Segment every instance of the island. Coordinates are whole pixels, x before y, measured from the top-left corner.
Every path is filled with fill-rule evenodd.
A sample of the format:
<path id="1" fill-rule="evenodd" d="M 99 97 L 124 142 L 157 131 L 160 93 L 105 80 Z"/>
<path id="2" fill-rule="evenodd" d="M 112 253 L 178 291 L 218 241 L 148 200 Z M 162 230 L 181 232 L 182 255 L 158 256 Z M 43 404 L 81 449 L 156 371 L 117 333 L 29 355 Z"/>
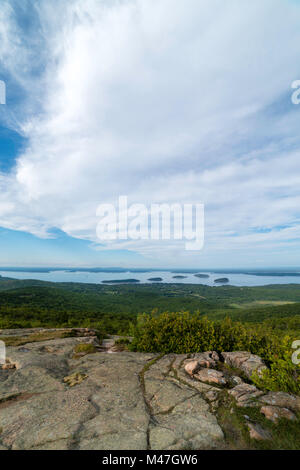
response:
<path id="1" fill-rule="evenodd" d="M 183 279 L 187 278 L 187 276 L 179 275 L 175 275 L 177 276 L 173 276 L 173 279 Z"/>
<path id="2" fill-rule="evenodd" d="M 229 279 L 227 278 L 218 278 L 220 279 L 215 279 L 214 282 L 217 283 L 228 283 L 229 281 Z"/>
<path id="3" fill-rule="evenodd" d="M 123 279 L 121 280 L 103 280 L 102 283 L 109 284 L 116 284 L 133 283 L 139 283 L 140 281 L 136 279 Z"/>
<path id="4" fill-rule="evenodd" d="M 161 282 L 164 280 L 160 277 L 155 277 L 153 278 L 149 278 L 148 281 L 155 282 Z"/>
<path id="5" fill-rule="evenodd" d="M 195 277 L 202 278 L 209 278 L 210 276 L 206 274 L 202 274 L 198 273 L 200 274 L 194 274 Z"/>

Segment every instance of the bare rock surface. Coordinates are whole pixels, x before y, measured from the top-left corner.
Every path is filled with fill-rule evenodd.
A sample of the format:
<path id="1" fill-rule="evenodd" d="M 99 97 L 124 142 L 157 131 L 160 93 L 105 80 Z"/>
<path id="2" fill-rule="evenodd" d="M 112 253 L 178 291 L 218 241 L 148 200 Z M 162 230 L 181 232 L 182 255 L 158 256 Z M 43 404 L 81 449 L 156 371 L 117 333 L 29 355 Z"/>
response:
<path id="1" fill-rule="evenodd" d="M 205 384 L 199 390 L 190 383 L 180 380 L 179 374 L 189 379 L 182 366 L 188 355 L 160 355 L 125 352 L 110 354 L 101 351 L 74 359 L 74 348 L 80 343 L 92 342 L 97 346 L 97 339 L 92 335 L 86 335 L 25 343 L 21 346 L 7 347 L 7 359 L 15 368 L 0 370 L 0 449 L 83 449 L 107 450 L 128 449 L 195 449 L 224 447 L 224 435 L 202 392 L 214 389 Z M 6 336 L 21 336 L 21 332 L 9 331 Z M 27 330 L 24 335 L 30 338 L 32 331 Z M 112 341 L 108 340 L 109 347 L 112 348 Z"/>
<path id="2" fill-rule="evenodd" d="M 236 400 L 237 406 L 259 406 L 267 418 L 276 422 L 279 418 L 296 419 L 294 412 L 299 411 L 299 397 L 279 392 L 262 392 L 253 385 L 245 383 L 237 376 L 224 374 L 218 354 L 212 351 L 196 354 L 165 355 L 127 352 L 117 352 L 113 336 L 99 344 L 95 331 L 87 329 L 75 329 L 71 337 L 58 337 L 49 340 L 49 333 L 59 334 L 65 330 L 1 330 L 1 337 L 8 337 L 12 345 L 16 337 L 20 346 L 7 346 L 7 367 L 0 370 L 0 450 L 15 449 L 52 450 L 56 449 L 101 450 L 148 450 L 223 449 L 227 447 L 223 431 L 217 419 L 217 410 L 224 394 Z M 245 352 L 223 353 L 224 360 L 231 367 L 241 368 L 245 374 L 256 367 L 263 367 L 262 361 Z M 247 424 L 252 439 L 268 439 L 268 433 L 252 422 Z M 93 344 L 92 353 L 77 357 L 74 353 L 75 348 L 82 343 Z M 37 340 L 38 334 L 48 338 Z"/>
<path id="3" fill-rule="evenodd" d="M 74 335 L 78 337 L 91 336 L 96 336 L 96 331 L 92 329 L 88 328 L 44 328 L 35 328 L 13 329 L 0 329 L 0 335 L 10 337 L 10 336 L 17 337 L 23 337 L 30 336 L 34 334 L 53 333 L 59 333 L 57 332 L 67 333 L 71 331 Z"/>
<path id="4" fill-rule="evenodd" d="M 149 440 L 151 449 L 159 450 L 164 449 L 170 450 L 175 449 L 210 449 L 220 447 L 224 437 L 221 429 L 215 417 L 210 411 L 207 403 L 199 394 L 195 394 L 188 399 L 182 401 L 177 405 L 168 413 L 155 415 L 150 426 Z"/>

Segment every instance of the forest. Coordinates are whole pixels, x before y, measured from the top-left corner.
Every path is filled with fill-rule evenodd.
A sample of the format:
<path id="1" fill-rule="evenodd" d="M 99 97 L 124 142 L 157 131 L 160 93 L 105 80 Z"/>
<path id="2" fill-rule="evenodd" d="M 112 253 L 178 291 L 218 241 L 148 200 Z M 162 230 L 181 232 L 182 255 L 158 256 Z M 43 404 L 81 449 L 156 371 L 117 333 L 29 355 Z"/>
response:
<path id="1" fill-rule="evenodd" d="M 300 339 L 300 288 L 297 284 L 254 287 L 214 286 L 179 284 L 102 285 L 75 283 L 54 283 L 30 280 L 17 280 L 6 278 L 0 278 L 0 328 L 23 328 L 46 327 L 56 328 L 91 327 L 97 329 L 101 337 L 110 334 L 134 337 L 130 348 L 135 351 L 186 353 L 198 352 L 206 350 L 248 350 L 261 356 L 269 366 L 268 374 L 262 378 L 256 377 L 256 384 L 270 390 L 284 390 L 288 392 L 300 393 L 299 367 L 291 362 L 293 342 Z"/>

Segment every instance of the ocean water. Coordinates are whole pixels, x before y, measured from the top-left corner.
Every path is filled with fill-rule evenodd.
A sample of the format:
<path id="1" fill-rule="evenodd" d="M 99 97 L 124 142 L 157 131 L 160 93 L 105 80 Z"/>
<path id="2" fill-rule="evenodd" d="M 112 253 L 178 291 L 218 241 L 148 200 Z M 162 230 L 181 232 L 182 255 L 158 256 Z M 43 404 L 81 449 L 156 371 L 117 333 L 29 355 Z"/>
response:
<path id="1" fill-rule="evenodd" d="M 54 271 L 47 272 L 4 271 L 0 271 L 0 276 L 18 279 L 31 279 L 55 282 L 67 282 L 90 283 L 100 284 L 105 280 L 113 280 L 136 279 L 143 283 L 151 283 L 148 278 L 159 277 L 163 279 L 162 283 L 193 284 L 202 284 L 212 286 L 221 285 L 215 283 L 214 280 L 225 277 L 229 279 L 229 285 L 238 286 L 262 286 L 272 284 L 300 284 L 300 276 L 260 275 L 236 273 L 231 274 L 219 272 L 218 273 L 210 272 L 202 273 L 209 275 L 209 278 L 197 278 L 193 273 L 173 273 L 169 271 L 156 271 L 143 273 L 131 272 L 113 273 L 103 272 L 97 273 L 76 271 L 78 272 L 60 271 Z M 177 275 L 182 275 L 187 276 L 183 279 L 173 279 Z"/>

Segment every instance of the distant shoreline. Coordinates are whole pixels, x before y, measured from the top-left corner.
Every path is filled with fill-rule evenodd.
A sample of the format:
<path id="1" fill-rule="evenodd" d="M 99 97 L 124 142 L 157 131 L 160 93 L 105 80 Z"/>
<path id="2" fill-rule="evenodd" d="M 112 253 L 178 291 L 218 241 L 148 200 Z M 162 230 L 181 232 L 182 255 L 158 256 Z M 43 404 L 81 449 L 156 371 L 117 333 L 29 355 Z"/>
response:
<path id="1" fill-rule="evenodd" d="M 263 275 L 257 276 L 246 274 L 232 274 L 227 277 L 211 272 L 209 276 L 195 276 L 195 274 L 190 273 L 183 275 L 174 273 L 170 271 L 151 272 L 151 275 L 147 272 L 136 273 L 131 277 L 128 272 L 124 273 L 115 273 L 112 277 L 112 273 L 102 272 L 72 272 L 63 270 L 57 271 L 11 271 L 2 271 L 0 268 L 0 275 L 1 283 L 11 280 L 17 280 L 21 281 L 25 284 L 30 281 L 34 281 L 36 284 L 43 283 L 70 284 L 111 285 L 120 285 L 124 284 L 133 285 L 160 285 L 161 287 L 172 284 L 179 286 L 196 285 L 201 285 L 219 288 L 226 285 L 240 288 L 247 287 L 255 287 L 275 285 L 279 288 L 283 285 L 295 285 L 300 287 L 300 275 L 282 276 L 277 275 L 269 276 Z"/>
<path id="2" fill-rule="evenodd" d="M 192 274 L 200 278 L 205 278 L 210 276 L 203 273 L 218 274 L 235 275 L 240 274 L 256 276 L 277 277 L 283 277 L 287 276 L 296 277 L 300 277 L 300 268 L 292 268 L 284 270 L 266 269 L 256 270 L 244 269 L 239 270 L 219 269 L 180 269 L 158 268 L 97 268 L 99 267 L 91 268 L 81 268 L 59 267 L 11 267 L 0 267 L 0 272 L 12 272 L 35 273 L 67 272 L 70 273 L 113 273 L 117 274 L 126 273 L 146 273 L 165 272 L 179 275 L 175 278 L 184 278 L 180 275 Z"/>

